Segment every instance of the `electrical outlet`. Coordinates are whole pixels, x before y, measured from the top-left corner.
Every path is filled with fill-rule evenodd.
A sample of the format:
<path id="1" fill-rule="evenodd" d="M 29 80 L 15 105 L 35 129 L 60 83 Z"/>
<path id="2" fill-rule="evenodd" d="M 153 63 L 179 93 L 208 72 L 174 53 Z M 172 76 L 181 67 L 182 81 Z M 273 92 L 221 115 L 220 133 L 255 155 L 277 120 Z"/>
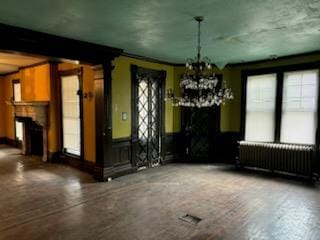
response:
<path id="1" fill-rule="evenodd" d="M 127 119 L 127 112 L 122 112 L 122 121 L 126 121 Z"/>

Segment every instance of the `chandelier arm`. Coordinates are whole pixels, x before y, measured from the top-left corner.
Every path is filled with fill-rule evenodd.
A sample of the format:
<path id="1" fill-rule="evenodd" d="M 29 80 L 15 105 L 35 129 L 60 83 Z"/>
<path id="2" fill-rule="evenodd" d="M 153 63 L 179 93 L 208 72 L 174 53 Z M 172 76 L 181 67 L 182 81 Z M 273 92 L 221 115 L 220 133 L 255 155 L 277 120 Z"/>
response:
<path id="1" fill-rule="evenodd" d="M 225 82 L 220 84 L 217 77 L 213 71 L 210 59 L 206 57 L 201 60 L 201 23 L 203 20 L 202 16 L 193 17 L 198 23 L 197 48 L 197 56 L 192 59 L 187 59 L 186 66 L 186 73 L 181 76 L 180 89 L 181 87 L 181 97 L 174 94 L 173 90 L 169 90 L 167 94 L 168 98 L 172 100 L 174 106 L 191 107 L 191 111 L 195 107 L 199 108 L 206 107 L 219 106 L 227 100 L 233 99 L 233 94 L 230 88 L 227 88 Z"/>

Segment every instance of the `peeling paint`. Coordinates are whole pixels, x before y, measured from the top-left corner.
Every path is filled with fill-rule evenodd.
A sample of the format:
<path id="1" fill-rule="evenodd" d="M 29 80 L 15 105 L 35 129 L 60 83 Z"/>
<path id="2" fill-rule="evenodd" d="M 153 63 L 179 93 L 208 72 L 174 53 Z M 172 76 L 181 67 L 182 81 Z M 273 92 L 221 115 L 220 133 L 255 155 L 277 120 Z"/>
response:
<path id="1" fill-rule="evenodd" d="M 191 19 L 196 15 L 202 15 L 206 18 L 202 26 L 202 51 L 220 67 L 229 62 L 253 61 L 266 58 L 273 54 L 281 56 L 320 50 L 320 0 L 314 0 L 220 0 L 205 0 L 199 1 L 183 0 L 135 0 L 109 1 L 99 0 L 95 1 L 75 0 L 66 1 L 32 0 L 22 2 L 18 0 L 1 0 L 0 22 L 67 37 L 122 48 L 127 52 L 170 62 L 184 62 L 186 58 L 195 56 L 196 42 L 196 23 Z"/>

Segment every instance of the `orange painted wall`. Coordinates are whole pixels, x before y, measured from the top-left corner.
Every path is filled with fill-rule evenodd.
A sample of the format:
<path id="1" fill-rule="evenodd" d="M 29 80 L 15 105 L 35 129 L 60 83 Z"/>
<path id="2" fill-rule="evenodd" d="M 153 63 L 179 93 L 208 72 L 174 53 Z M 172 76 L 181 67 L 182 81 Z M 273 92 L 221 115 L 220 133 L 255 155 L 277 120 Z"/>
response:
<path id="1" fill-rule="evenodd" d="M 95 148 L 96 150 L 95 143 L 95 102 L 93 97 L 91 100 L 87 99 L 83 99 L 83 119 L 84 133 L 83 131 L 84 139 L 84 160 L 95 162 Z M 68 63 L 62 63 L 58 65 L 58 70 L 61 71 L 66 70 L 70 70 L 82 67 L 83 69 L 83 93 L 87 93 L 89 92 L 94 93 L 94 72 L 89 65 L 80 65 Z"/>
<path id="2" fill-rule="evenodd" d="M 24 69 L 20 71 L 20 78 L 22 94 L 22 100 L 25 101 L 50 101 L 50 65 L 48 64 L 38 66 Z"/>
<path id="3" fill-rule="evenodd" d="M 5 134 L 5 98 L 4 93 L 5 95 L 4 86 L 5 85 L 3 77 L 0 77 L 0 138 L 7 136 Z"/>
<path id="4" fill-rule="evenodd" d="M 23 69 L 16 73 L 8 75 L 3 78 L 4 92 L 4 101 L 11 101 L 13 97 L 12 81 L 19 78 L 21 85 L 21 97 L 22 101 L 50 101 L 51 97 L 50 92 L 50 64 L 45 64 L 37 66 Z M 12 105 L 5 104 L 4 118 L 5 120 L 5 136 L 13 141 L 15 137 L 14 128 L 14 114 Z M 57 128 L 54 122 L 54 117 L 53 119 L 50 113 L 48 135 L 49 140 L 49 144 L 48 148 L 49 152 L 54 152 L 58 151 L 57 136 Z"/>

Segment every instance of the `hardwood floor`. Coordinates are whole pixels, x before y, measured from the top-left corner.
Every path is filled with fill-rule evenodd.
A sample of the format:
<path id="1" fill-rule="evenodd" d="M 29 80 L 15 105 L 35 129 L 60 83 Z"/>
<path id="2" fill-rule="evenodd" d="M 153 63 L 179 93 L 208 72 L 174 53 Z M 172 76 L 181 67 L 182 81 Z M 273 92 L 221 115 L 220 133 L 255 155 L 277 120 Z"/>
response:
<path id="1" fill-rule="evenodd" d="M 173 164 L 143 171 L 116 179 L 108 183 L 95 182 L 90 175 L 64 165 L 43 163 L 38 157 L 20 156 L 18 150 L 1 145 L 0 150 L 0 239 L 46 239 L 108 239 L 112 240 L 159 239 L 193 239 L 284 239 L 288 240 L 303 239 L 320 239 L 320 188 L 318 184 L 310 184 L 299 181 L 247 172 L 239 172 L 231 167 L 220 165 L 195 165 Z M 203 219 L 196 225 L 178 219 L 187 213 Z"/>

